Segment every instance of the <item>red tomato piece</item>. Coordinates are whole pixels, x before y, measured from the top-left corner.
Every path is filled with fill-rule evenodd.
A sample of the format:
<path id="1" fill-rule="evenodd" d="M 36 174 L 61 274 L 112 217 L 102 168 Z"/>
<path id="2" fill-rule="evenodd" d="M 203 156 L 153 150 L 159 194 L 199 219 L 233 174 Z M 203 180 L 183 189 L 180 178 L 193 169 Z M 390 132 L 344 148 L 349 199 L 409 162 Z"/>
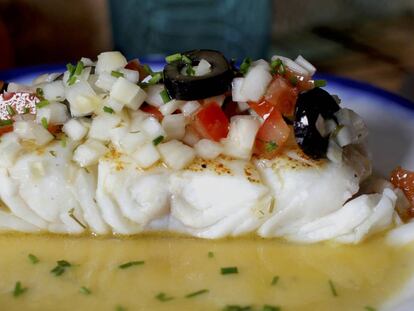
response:
<path id="1" fill-rule="evenodd" d="M 405 215 L 399 215 L 406 220 L 414 217 L 414 172 L 409 171 L 404 169 L 398 166 L 391 174 L 390 182 L 397 188 L 401 189 L 411 204 L 411 209 L 407 210 Z"/>
<path id="2" fill-rule="evenodd" d="M 13 125 L 7 125 L 5 126 L 0 126 L 0 136 L 9 132 L 12 132 L 13 130 Z"/>
<path id="3" fill-rule="evenodd" d="M 291 84 L 283 78 L 279 76 L 275 78 L 269 86 L 263 99 L 268 103 L 272 105 L 284 115 L 291 116 L 293 115 L 298 95 L 297 89 Z"/>
<path id="4" fill-rule="evenodd" d="M 252 109 L 260 116 L 265 120 L 268 118 L 275 107 L 267 101 L 264 100 L 260 102 L 249 102 L 249 105 L 251 109 Z"/>
<path id="5" fill-rule="evenodd" d="M 270 158 L 274 157 L 280 147 L 284 145 L 288 139 L 290 134 L 290 129 L 284 120 L 282 114 L 278 110 L 274 109 L 262 125 L 259 130 L 256 137 L 255 148 L 255 154 L 266 158 Z"/>
<path id="6" fill-rule="evenodd" d="M 154 117 L 158 119 L 160 121 L 162 121 L 163 117 L 162 113 L 160 112 L 158 108 L 155 107 L 145 103 L 139 108 L 143 111 L 150 114 Z"/>
<path id="7" fill-rule="evenodd" d="M 199 110 L 195 116 L 194 122 L 194 126 L 197 132 L 204 138 L 210 139 L 216 141 L 220 141 L 220 139 L 227 137 L 229 129 L 229 123 L 228 119 L 223 111 L 217 103 L 211 102 Z"/>

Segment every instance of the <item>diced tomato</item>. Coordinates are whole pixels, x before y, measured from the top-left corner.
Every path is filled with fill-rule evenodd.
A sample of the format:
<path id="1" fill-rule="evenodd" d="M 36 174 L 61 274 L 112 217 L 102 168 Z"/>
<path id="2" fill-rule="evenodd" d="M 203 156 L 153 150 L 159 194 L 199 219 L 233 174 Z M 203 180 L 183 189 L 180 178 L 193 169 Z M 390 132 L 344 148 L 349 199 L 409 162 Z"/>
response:
<path id="1" fill-rule="evenodd" d="M 211 102 L 199 110 L 195 116 L 194 122 L 194 126 L 197 132 L 204 138 L 210 139 L 216 141 L 218 141 L 223 138 L 227 137 L 229 129 L 229 123 L 228 119 L 223 111 L 217 103 Z"/>
<path id="2" fill-rule="evenodd" d="M 48 126 L 48 131 L 52 134 L 57 134 L 62 132 L 62 127 L 64 126 L 60 125 L 50 124 Z"/>
<path id="3" fill-rule="evenodd" d="M 4 126 L 0 126 L 0 136 L 9 132 L 12 132 L 13 130 L 13 126 L 11 125 L 8 125 Z"/>
<path id="4" fill-rule="evenodd" d="M 400 214 L 401 217 L 406 220 L 414 217 L 414 172 L 409 171 L 404 169 L 398 166 L 391 174 L 390 182 L 397 188 L 401 189 L 411 204 L 411 208 L 402 215 Z"/>
<path id="5" fill-rule="evenodd" d="M 134 59 L 130 61 L 129 61 L 127 65 L 124 67 L 127 69 L 134 70 L 139 72 L 139 80 L 141 81 L 150 74 L 144 69 L 145 68 L 141 64 L 138 59 Z"/>
<path id="6" fill-rule="evenodd" d="M 260 116 L 265 120 L 267 119 L 275 107 L 271 104 L 268 102 L 264 100 L 263 100 L 259 102 L 249 102 L 249 105 L 251 109 L 252 109 Z"/>
<path id="7" fill-rule="evenodd" d="M 258 132 L 256 137 L 255 148 L 255 154 L 267 158 L 273 158 L 278 151 L 280 147 L 284 145 L 288 139 L 290 134 L 290 129 L 284 120 L 282 114 L 278 110 L 274 109 L 267 118 L 260 128 Z"/>
<path id="8" fill-rule="evenodd" d="M 160 121 L 162 121 L 163 117 L 162 113 L 160 112 L 158 108 L 155 107 L 145 103 L 139 108 L 143 111 L 150 114 L 154 117 L 158 119 Z"/>
<path id="9" fill-rule="evenodd" d="M 239 108 L 238 104 L 236 102 L 226 99 L 222 107 L 222 110 L 229 120 L 231 119 L 231 117 L 238 115 L 245 115 L 249 113 L 246 111 L 242 112 Z"/>
<path id="10" fill-rule="evenodd" d="M 264 99 L 266 102 L 272 105 L 284 115 L 290 116 L 293 115 L 298 94 L 298 90 L 282 77 L 278 75 L 271 83 L 268 88 L 265 94 Z"/>

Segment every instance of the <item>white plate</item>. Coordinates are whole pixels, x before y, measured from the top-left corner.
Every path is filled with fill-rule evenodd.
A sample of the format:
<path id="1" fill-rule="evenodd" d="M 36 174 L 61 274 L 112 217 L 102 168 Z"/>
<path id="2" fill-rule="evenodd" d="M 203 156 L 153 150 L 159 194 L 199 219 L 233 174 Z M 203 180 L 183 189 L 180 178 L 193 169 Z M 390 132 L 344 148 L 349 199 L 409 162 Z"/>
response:
<path id="1" fill-rule="evenodd" d="M 396 95 L 370 85 L 347 79 L 335 77 L 328 75 L 319 74 L 317 79 L 326 79 L 328 83 L 327 89 L 331 94 L 336 94 L 341 98 L 343 106 L 351 108 L 363 117 L 369 129 L 369 148 L 372 154 L 375 171 L 388 177 L 392 169 L 399 165 L 407 169 L 414 170 L 414 103 Z M 0 80 L 12 81 L 20 83 L 29 83 L 41 73 L 63 71 L 64 66 L 44 66 L 38 67 L 14 70 L 0 73 Z M 385 304 L 381 310 L 394 311 L 414 311 L 414 277 L 407 282 L 404 288 Z M 159 62 L 147 62 L 155 70 L 160 70 L 163 65 Z"/>

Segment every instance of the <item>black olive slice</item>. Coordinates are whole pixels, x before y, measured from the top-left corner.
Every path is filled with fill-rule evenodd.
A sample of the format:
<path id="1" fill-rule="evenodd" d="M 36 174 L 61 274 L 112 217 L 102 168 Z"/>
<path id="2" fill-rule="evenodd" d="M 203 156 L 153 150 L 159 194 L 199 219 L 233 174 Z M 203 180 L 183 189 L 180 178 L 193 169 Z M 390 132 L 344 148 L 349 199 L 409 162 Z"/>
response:
<path id="1" fill-rule="evenodd" d="M 329 137 L 322 137 L 316 126 L 316 122 L 320 114 L 325 119 L 336 119 L 334 115 L 340 108 L 334 98 L 326 91 L 320 88 L 315 88 L 299 95 L 296 105 L 295 112 L 294 129 L 296 141 L 305 154 L 315 159 L 324 158 L 326 155 L 329 141 Z"/>
<path id="2" fill-rule="evenodd" d="M 211 64 L 211 70 L 208 74 L 200 76 L 194 76 L 182 74 L 182 71 L 186 64 L 183 60 L 174 61 L 166 65 L 163 70 L 164 76 L 164 84 L 171 98 L 186 100 L 202 99 L 222 94 L 230 89 L 233 76 L 233 71 L 231 65 L 221 52 L 211 50 L 195 50 L 181 53 L 189 58 L 194 66 L 198 65 L 201 59 L 204 59 Z"/>
<path id="3" fill-rule="evenodd" d="M 0 80 L 0 94 L 4 92 L 5 91 L 7 91 L 8 85 L 9 83 Z"/>

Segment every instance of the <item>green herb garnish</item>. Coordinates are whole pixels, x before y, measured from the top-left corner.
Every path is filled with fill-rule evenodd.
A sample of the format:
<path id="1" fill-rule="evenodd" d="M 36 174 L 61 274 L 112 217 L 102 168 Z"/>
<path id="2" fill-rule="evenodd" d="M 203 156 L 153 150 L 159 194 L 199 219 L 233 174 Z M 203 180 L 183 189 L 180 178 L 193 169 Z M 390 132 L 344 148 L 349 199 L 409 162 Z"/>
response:
<path id="1" fill-rule="evenodd" d="M 36 108 L 40 109 L 44 107 L 49 105 L 51 103 L 47 100 L 44 99 L 40 101 L 36 104 Z"/>
<path id="2" fill-rule="evenodd" d="M 272 141 L 268 141 L 267 143 L 266 141 L 265 149 L 267 152 L 271 152 L 275 150 L 278 146 L 276 143 L 277 142 Z"/>
<path id="3" fill-rule="evenodd" d="M 27 291 L 29 289 L 27 288 L 22 287 L 21 282 L 19 281 L 15 283 L 15 286 L 13 292 L 13 296 L 16 297 L 20 296 L 21 295 Z"/>
<path id="4" fill-rule="evenodd" d="M 281 59 L 278 58 L 272 61 L 271 62 L 270 67 L 271 65 L 271 72 L 274 74 L 278 72 L 280 66 L 284 64 L 282 63 Z"/>
<path id="5" fill-rule="evenodd" d="M 118 78 L 120 77 L 124 77 L 124 74 L 118 71 L 111 71 L 111 76 Z"/>
<path id="6" fill-rule="evenodd" d="M 170 101 L 171 101 L 171 99 L 166 89 L 164 89 L 164 90 L 160 92 L 160 95 L 164 103 L 166 103 Z"/>
<path id="7" fill-rule="evenodd" d="M 74 75 L 76 67 L 70 63 L 69 62 L 66 66 L 67 70 L 68 70 L 69 74 L 70 77 Z"/>
<path id="8" fill-rule="evenodd" d="M 187 56 L 186 55 L 182 55 L 182 60 L 185 64 L 190 65 L 192 64 L 192 60 Z"/>
<path id="9" fill-rule="evenodd" d="M 59 276 L 63 274 L 66 270 L 68 268 L 72 266 L 70 263 L 65 260 L 59 260 L 58 262 L 57 260 L 57 264 L 50 272 L 53 274 L 55 274 L 55 276 Z"/>
<path id="10" fill-rule="evenodd" d="M 12 106 L 8 105 L 6 108 L 9 115 L 10 116 L 14 116 L 16 113 Z"/>
<path id="11" fill-rule="evenodd" d="M 161 80 L 162 76 L 163 75 L 159 72 L 153 74 L 150 80 L 148 80 L 148 84 L 151 85 L 156 84 Z"/>
<path id="12" fill-rule="evenodd" d="M 187 64 L 186 67 L 186 74 L 190 76 L 194 76 L 195 75 L 195 71 L 192 65 L 191 64 Z"/>
<path id="13" fill-rule="evenodd" d="M 327 81 L 325 80 L 314 80 L 314 87 L 325 87 L 327 85 Z"/>
<path id="14" fill-rule="evenodd" d="M 42 88 L 36 88 L 36 93 L 37 97 L 42 98 L 43 98 L 44 94 L 44 92 Z"/>
<path id="15" fill-rule="evenodd" d="M 56 157 L 56 152 L 54 150 L 50 150 L 49 153 L 51 156 Z"/>
<path id="16" fill-rule="evenodd" d="M 154 297 L 160 301 L 165 302 L 175 299 L 173 298 L 175 297 L 170 296 L 166 296 L 168 295 L 162 292 L 161 292 Z"/>
<path id="17" fill-rule="evenodd" d="M 297 85 L 299 81 L 297 77 L 293 76 L 289 78 L 289 80 L 292 86 L 296 86 Z"/>
<path id="18" fill-rule="evenodd" d="M 187 294 L 185 297 L 186 298 L 192 298 L 196 296 L 198 296 L 209 292 L 209 290 L 207 289 L 203 289 L 201 290 Z"/>
<path id="19" fill-rule="evenodd" d="M 0 126 L 5 126 L 12 125 L 13 123 L 13 121 L 11 120 L 0 120 Z"/>
<path id="20" fill-rule="evenodd" d="M 68 84 L 69 86 L 73 85 L 76 81 L 77 79 L 75 75 L 71 77 L 68 79 Z"/>
<path id="21" fill-rule="evenodd" d="M 281 308 L 277 306 L 265 305 L 264 305 L 261 310 L 262 311 L 280 311 L 281 309 Z"/>
<path id="22" fill-rule="evenodd" d="M 226 311 L 251 311 L 253 310 L 251 306 L 247 306 L 233 305 L 227 305 L 221 310 Z"/>
<path id="23" fill-rule="evenodd" d="M 181 60 L 182 56 L 180 53 L 175 53 L 177 54 L 168 55 L 170 56 L 165 57 L 165 59 L 167 63 L 171 63 L 175 61 Z"/>
<path id="24" fill-rule="evenodd" d="M 275 276 L 272 278 L 271 285 L 273 286 L 277 284 L 279 280 L 279 276 Z"/>
<path id="25" fill-rule="evenodd" d="M 339 296 L 338 295 L 338 294 L 334 285 L 334 284 L 332 280 L 329 280 L 329 286 L 331 290 L 332 295 L 335 297 Z"/>
<path id="26" fill-rule="evenodd" d="M 79 288 L 80 293 L 81 293 L 85 295 L 90 295 L 92 293 L 90 289 L 84 286 L 83 286 Z"/>
<path id="27" fill-rule="evenodd" d="M 112 114 L 114 113 L 114 111 L 111 107 L 105 106 L 104 105 L 103 110 L 104 112 Z"/>
<path id="28" fill-rule="evenodd" d="M 133 266 L 142 265 L 146 262 L 144 261 L 133 261 L 129 262 L 122 264 L 117 267 L 120 269 L 126 269 Z"/>
<path id="29" fill-rule="evenodd" d="M 253 60 L 249 57 L 248 57 L 244 59 L 240 66 L 239 72 L 240 71 L 244 76 L 247 73 L 251 65 L 252 61 Z"/>
<path id="30" fill-rule="evenodd" d="M 225 267 L 221 268 L 221 273 L 222 275 L 233 274 L 238 274 L 238 268 L 236 267 Z"/>
<path id="31" fill-rule="evenodd" d="M 46 118 L 47 117 L 42 117 L 41 119 L 41 123 L 44 128 L 47 129 L 48 129 L 48 122 Z"/>
<path id="32" fill-rule="evenodd" d="M 147 74 L 152 75 L 153 73 L 152 69 L 146 64 L 142 66 L 144 70 L 145 70 Z"/>
<path id="33" fill-rule="evenodd" d="M 85 229 L 88 227 L 82 223 L 74 214 L 75 209 L 73 208 L 68 211 L 69 217 L 70 217 L 83 228 Z"/>
<path id="34" fill-rule="evenodd" d="M 82 72 L 84 68 L 84 65 L 82 61 L 78 61 L 78 62 L 75 69 L 74 74 L 74 75 L 78 75 L 79 76 Z"/>
<path id="35" fill-rule="evenodd" d="M 28 254 L 28 257 L 32 264 L 36 264 L 40 261 L 39 260 L 36 256 L 32 254 Z"/>
<path id="36" fill-rule="evenodd" d="M 164 136 L 161 135 L 159 136 L 153 140 L 154 147 L 155 146 L 156 146 L 161 143 L 164 139 Z"/>
<path id="37" fill-rule="evenodd" d="M 210 251 L 208 253 L 208 257 L 211 258 L 215 257 L 214 256 L 214 253 Z"/>

